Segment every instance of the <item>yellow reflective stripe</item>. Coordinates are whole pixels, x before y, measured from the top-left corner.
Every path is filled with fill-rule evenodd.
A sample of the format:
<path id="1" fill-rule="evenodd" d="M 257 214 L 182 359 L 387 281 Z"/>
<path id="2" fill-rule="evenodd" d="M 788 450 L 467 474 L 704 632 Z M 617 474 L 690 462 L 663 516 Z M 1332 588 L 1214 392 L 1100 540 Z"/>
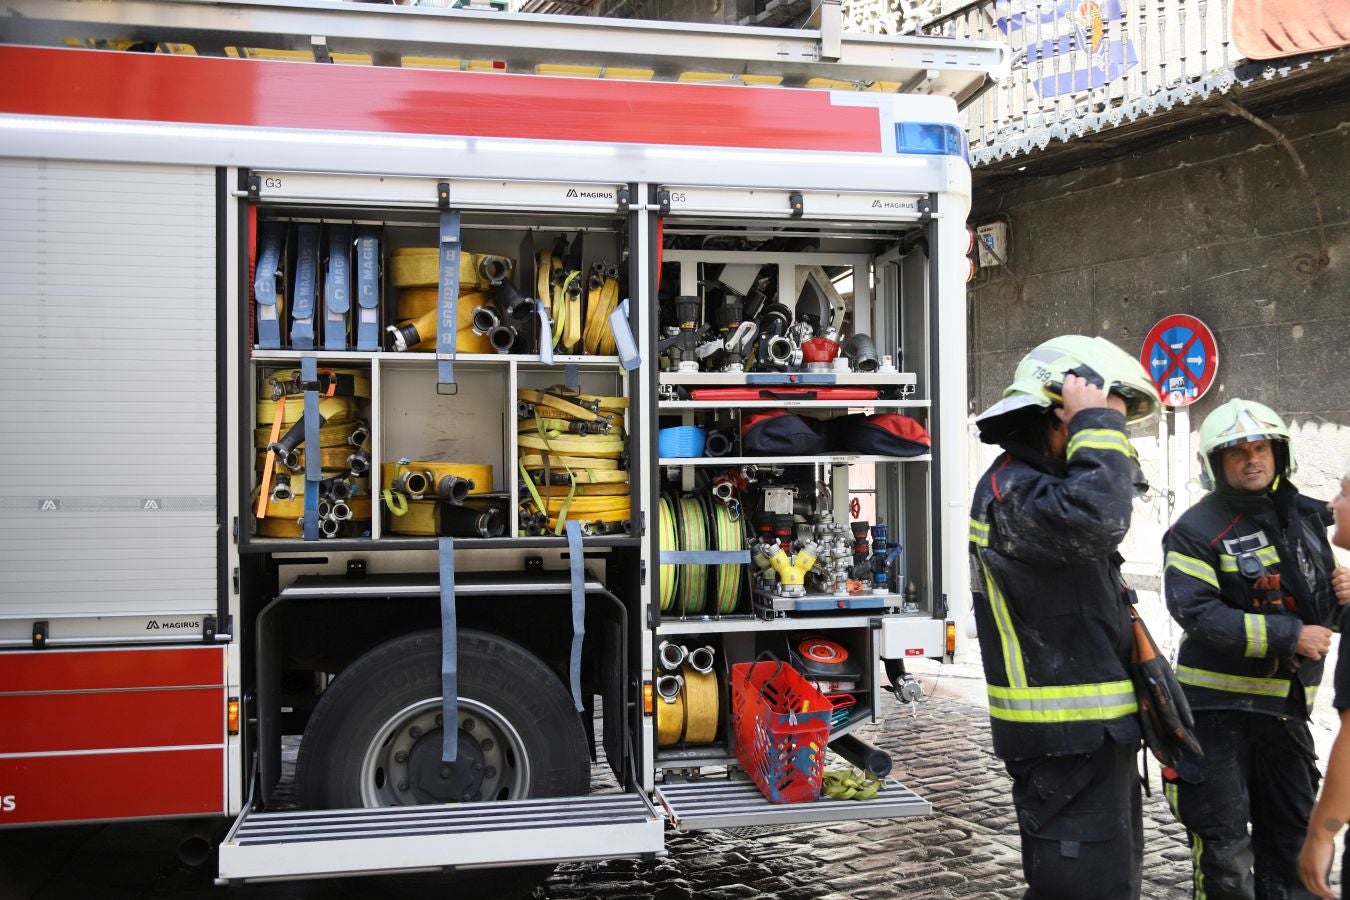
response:
<path id="1" fill-rule="evenodd" d="M 1251 657 L 1265 657 L 1268 652 L 1268 643 L 1266 617 L 1264 615 L 1244 614 L 1244 627 L 1247 643 L 1244 656 Z"/>
<path id="2" fill-rule="evenodd" d="M 1193 869 L 1193 900 L 1205 900 L 1204 878 L 1200 863 L 1203 850 L 1203 840 L 1200 835 L 1188 830 L 1190 837 L 1191 854 Z M 1178 822 L 1182 821 L 1179 805 L 1179 793 L 1177 783 L 1164 780 L 1163 785 L 1164 795 L 1174 816 Z"/>
<path id="3" fill-rule="evenodd" d="M 1085 429 L 1074 434 L 1070 439 L 1067 446 L 1067 458 L 1071 459 L 1078 449 L 1085 448 L 1104 450 L 1114 450 L 1131 457 L 1136 456 L 1136 451 L 1125 435 L 1115 429 Z"/>
<path id="4" fill-rule="evenodd" d="M 975 519 L 971 519 L 969 527 L 969 541 L 979 546 L 984 547 L 989 545 L 989 525 L 980 521 Z"/>
<path id="5" fill-rule="evenodd" d="M 1277 550 L 1272 546 L 1265 546 L 1254 551 L 1259 561 L 1266 565 L 1278 565 L 1280 561 Z M 1219 554 L 1220 571 L 1229 572 L 1239 571 L 1235 555 L 1225 554 Z"/>
<path id="6" fill-rule="evenodd" d="M 1286 680 L 1232 675 L 1204 670 L 1187 666 L 1178 666 L 1176 672 L 1178 680 L 1182 683 L 1197 687 L 1239 693 L 1246 693 L 1272 697 L 1285 697 L 1289 694 L 1290 682 Z"/>
<path id="7" fill-rule="evenodd" d="M 1138 707 L 1132 682 L 1127 681 L 1042 687 L 1005 687 L 988 684 L 989 710 L 992 717 L 1007 721 L 1034 723 L 1058 723 L 1114 719 L 1136 712 Z"/>
<path id="8" fill-rule="evenodd" d="M 1319 689 L 1319 685 L 1311 685 L 1309 686 L 1305 686 L 1305 698 L 1309 707 L 1313 706 Z"/>
<path id="9" fill-rule="evenodd" d="M 1000 642 L 1003 650 L 1006 675 L 1010 684 L 1017 687 L 1022 687 L 1028 684 L 1023 662 L 1019 639 L 1013 626 L 1012 617 L 1005 598 L 998 589 L 986 564 L 981 558 L 980 563 L 985 582 L 986 593 L 1000 638 Z"/>
<path id="10" fill-rule="evenodd" d="M 1217 589 L 1220 585 L 1212 567 L 1204 561 L 1173 551 L 1169 551 L 1166 556 L 1164 569 L 1173 568 L 1182 573 L 1203 581 Z"/>

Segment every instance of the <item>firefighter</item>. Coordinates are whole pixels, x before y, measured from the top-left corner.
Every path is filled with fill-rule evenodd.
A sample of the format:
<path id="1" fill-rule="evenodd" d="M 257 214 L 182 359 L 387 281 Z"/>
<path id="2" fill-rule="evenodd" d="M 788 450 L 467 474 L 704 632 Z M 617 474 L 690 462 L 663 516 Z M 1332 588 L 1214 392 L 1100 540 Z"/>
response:
<path id="1" fill-rule="evenodd" d="M 1299 861 L 1301 881 L 1318 897 L 1334 898 L 1328 883 L 1335 838 L 1350 818 L 1350 631 L 1342 620 L 1338 658 L 1334 675 L 1335 692 L 1333 706 L 1339 713 L 1340 725 L 1329 756 L 1323 788 L 1312 813 Z M 1331 541 L 1334 546 L 1350 552 L 1350 465 L 1341 474 L 1339 491 L 1327 505 L 1335 521 Z M 1350 568 L 1338 566 L 1332 574 L 1332 584 L 1339 605 L 1350 603 Z M 1343 885 L 1350 874 L 1350 849 L 1342 859 L 1341 880 Z"/>
<path id="2" fill-rule="evenodd" d="M 1206 756 L 1163 771 L 1165 790 L 1174 812 L 1188 830 L 1194 864 L 1193 887 L 1196 898 L 1278 898 L 1311 896 L 1300 884 L 1297 861 L 1319 779 L 1308 720 L 1329 647 L 1336 602 L 1330 585 L 1334 562 L 1326 531 L 1331 522 L 1325 503 L 1304 497 L 1288 479 L 1295 469 L 1289 432 L 1281 418 L 1263 404 L 1234 398 L 1205 418 L 1199 433 L 1202 483 L 1211 492 L 1182 516 L 1165 535 L 1164 590 L 1169 611 L 1185 631 L 1176 672 L 1196 719 L 1194 731 Z"/>
<path id="3" fill-rule="evenodd" d="M 1004 448 L 975 490 L 970 536 L 974 604 L 988 692 L 994 749 L 1011 774 L 1029 899 L 1139 898 L 1142 855 L 1141 795 L 1135 756 L 1142 738 L 1129 666 L 1132 641 L 1128 600 L 1119 570 L 1117 548 L 1129 529 L 1133 496 L 1144 480 L 1125 430 L 1127 422 L 1140 422 L 1158 410 L 1158 395 L 1138 361 L 1104 339 L 1070 335 L 1040 344 L 1021 361 L 1002 399 L 977 419 L 981 440 Z"/>

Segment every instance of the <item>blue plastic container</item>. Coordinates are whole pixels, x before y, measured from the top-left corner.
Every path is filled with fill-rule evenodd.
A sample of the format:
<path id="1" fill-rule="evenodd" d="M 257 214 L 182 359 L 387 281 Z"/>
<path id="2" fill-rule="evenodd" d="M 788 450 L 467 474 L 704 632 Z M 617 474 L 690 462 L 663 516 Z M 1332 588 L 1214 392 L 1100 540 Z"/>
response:
<path id="1" fill-rule="evenodd" d="M 661 458 L 684 458 L 699 457 L 703 455 L 706 433 L 704 428 L 693 426 L 678 426 L 660 429 L 658 433 L 658 453 Z"/>

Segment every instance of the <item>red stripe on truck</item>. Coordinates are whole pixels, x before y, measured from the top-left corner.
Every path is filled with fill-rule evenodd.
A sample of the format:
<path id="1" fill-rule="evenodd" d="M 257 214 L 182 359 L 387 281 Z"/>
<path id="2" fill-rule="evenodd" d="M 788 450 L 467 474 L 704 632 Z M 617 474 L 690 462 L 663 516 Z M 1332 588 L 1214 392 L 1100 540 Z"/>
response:
<path id="1" fill-rule="evenodd" d="M 37 753 L 61 751 L 214 744 L 224 745 L 226 702 L 223 688 L 202 689 L 182 689 L 0 695 L 0 753 Z"/>
<path id="2" fill-rule="evenodd" d="M 218 647 L 182 648 L 181 647 L 92 650 L 49 650 L 28 652 L 0 653 L 0 694 L 13 693 L 205 686 L 223 686 L 225 682 L 224 648 Z"/>
<path id="3" fill-rule="evenodd" d="M 170 816 L 224 814 L 224 752 L 220 749 L 185 750 L 44 757 L 0 758 L 0 827 L 24 823 L 62 822 Z"/>
<path id="4" fill-rule="evenodd" d="M 877 108 L 832 104 L 831 91 L 721 85 L 681 84 L 217 58 L 71 49 L 0 47 L 0 113 L 342 131 L 798 150 L 880 152 L 880 117 Z"/>

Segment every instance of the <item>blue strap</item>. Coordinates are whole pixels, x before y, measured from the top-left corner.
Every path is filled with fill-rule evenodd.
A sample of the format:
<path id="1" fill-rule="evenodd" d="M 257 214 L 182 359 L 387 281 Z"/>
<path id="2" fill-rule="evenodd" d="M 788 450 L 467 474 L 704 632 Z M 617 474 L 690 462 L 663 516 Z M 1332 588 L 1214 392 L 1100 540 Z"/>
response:
<path id="1" fill-rule="evenodd" d="M 379 331 L 378 312 L 380 289 L 380 258 L 379 239 L 376 231 L 362 230 L 356 238 L 356 271 L 358 314 L 356 330 L 356 349 L 362 351 L 377 351 L 379 347 Z"/>
<path id="2" fill-rule="evenodd" d="M 540 356 L 543 363 L 550 366 L 554 364 L 553 353 L 552 322 L 541 299 L 535 299 L 535 306 L 540 322 L 541 337 L 540 342 Z"/>
<path id="3" fill-rule="evenodd" d="M 585 632 L 585 583 L 583 546 L 579 520 L 566 521 L 566 535 L 568 543 L 571 587 L 572 622 L 573 632 L 569 664 L 569 674 L 571 690 L 576 710 L 580 712 L 584 710 L 580 680 L 581 655 Z"/>
<path id="4" fill-rule="evenodd" d="M 265 222 L 262 228 L 261 253 L 256 266 L 254 284 L 257 324 L 257 345 L 259 349 L 281 349 L 281 334 L 278 316 L 276 277 L 280 259 L 281 248 L 285 233 L 284 224 L 277 222 Z"/>
<path id="5" fill-rule="evenodd" d="M 317 386 L 317 360 L 312 354 L 301 357 L 301 379 L 305 387 L 303 398 L 304 441 L 305 451 L 305 493 L 303 523 L 303 539 L 309 541 L 320 539 L 317 509 L 322 477 L 320 443 L 319 433 L 321 424 Z"/>
<path id="6" fill-rule="evenodd" d="M 351 225 L 332 225 L 329 231 L 328 265 L 324 281 L 325 316 L 324 323 L 324 345 L 326 349 L 343 351 L 347 349 L 348 329 L 348 315 L 351 305 Z"/>
<path id="7" fill-rule="evenodd" d="M 641 359 L 634 336 L 631 329 L 629 319 L 629 301 L 625 298 L 610 314 L 609 321 L 616 347 L 616 351 L 619 357 L 623 368 L 630 371 L 637 369 L 641 363 Z"/>
<path id="8" fill-rule="evenodd" d="M 580 391 L 580 381 L 579 366 L 574 363 L 568 363 L 564 369 L 564 382 L 566 387 L 573 391 Z"/>
<path id="9" fill-rule="evenodd" d="M 751 561 L 750 550 L 711 551 L 677 551 L 663 550 L 658 553 L 660 565 L 680 565 L 703 564 L 719 565 L 747 563 Z"/>
<path id="10" fill-rule="evenodd" d="M 437 333 L 438 385 L 454 385 L 453 363 L 455 356 L 458 322 L 457 311 L 459 290 L 460 246 L 460 213 L 456 211 L 442 211 L 440 217 L 439 319 Z"/>
<path id="11" fill-rule="evenodd" d="M 298 228 L 298 243 L 295 281 L 293 295 L 291 341 L 293 349 L 308 350 L 315 349 L 315 332 L 314 317 L 317 287 L 319 246 L 319 226 L 315 224 L 300 224 Z"/>
<path id="12" fill-rule="evenodd" d="M 439 542 L 440 601 L 442 633 L 442 658 L 441 665 L 443 740 L 442 761 L 455 763 L 457 756 L 457 623 L 454 586 L 454 543 L 452 537 L 440 537 Z"/>

